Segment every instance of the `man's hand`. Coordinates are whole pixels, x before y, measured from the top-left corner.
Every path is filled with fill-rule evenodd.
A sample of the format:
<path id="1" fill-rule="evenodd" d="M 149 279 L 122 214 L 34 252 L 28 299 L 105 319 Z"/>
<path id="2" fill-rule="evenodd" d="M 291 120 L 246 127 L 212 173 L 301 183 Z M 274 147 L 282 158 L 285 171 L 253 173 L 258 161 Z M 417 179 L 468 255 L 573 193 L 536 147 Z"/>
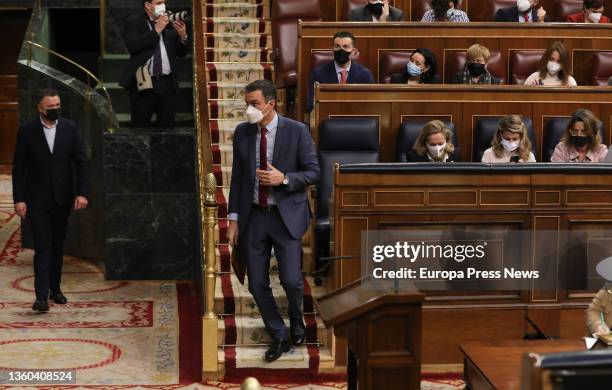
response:
<path id="1" fill-rule="evenodd" d="M 546 12 L 543 7 L 542 5 L 537 11 L 538 22 L 544 22 L 545 20 Z"/>
<path id="2" fill-rule="evenodd" d="M 159 34 L 165 29 L 169 22 L 168 16 L 164 14 L 158 17 L 155 23 L 155 31 Z"/>
<path id="3" fill-rule="evenodd" d="M 390 12 L 390 9 L 389 0 L 384 0 L 383 3 L 383 8 L 382 13 L 378 21 L 385 22 L 388 20 Z"/>
<path id="4" fill-rule="evenodd" d="M 272 164 L 268 163 L 268 170 L 264 170 L 258 169 L 256 171 L 256 175 L 258 178 L 261 185 L 268 186 L 272 187 L 281 185 L 284 178 L 284 174 L 274 167 Z"/>
<path id="5" fill-rule="evenodd" d="M 74 209 L 77 210 L 84 209 L 87 207 L 88 203 L 88 199 L 82 196 L 77 196 L 75 199 L 74 205 Z"/>
<path id="6" fill-rule="evenodd" d="M 229 243 L 231 246 L 235 246 L 237 244 L 238 240 L 238 222 L 234 220 L 230 220 L 229 222 L 228 229 L 228 233 L 227 231 Z"/>
<path id="7" fill-rule="evenodd" d="M 600 323 L 597 328 L 595 334 L 598 336 L 602 336 L 606 335 L 610 333 L 610 329 L 609 328 L 606 324 L 602 323 Z"/>
<path id="8" fill-rule="evenodd" d="M 177 32 L 181 40 L 181 41 L 185 41 L 187 38 L 187 34 L 186 27 L 185 23 L 179 20 L 177 20 L 173 22 L 173 26 L 174 28 Z"/>
<path id="9" fill-rule="evenodd" d="M 25 202 L 17 202 L 14 207 L 17 215 L 22 218 L 26 218 L 25 217 L 27 213 L 27 206 Z"/>

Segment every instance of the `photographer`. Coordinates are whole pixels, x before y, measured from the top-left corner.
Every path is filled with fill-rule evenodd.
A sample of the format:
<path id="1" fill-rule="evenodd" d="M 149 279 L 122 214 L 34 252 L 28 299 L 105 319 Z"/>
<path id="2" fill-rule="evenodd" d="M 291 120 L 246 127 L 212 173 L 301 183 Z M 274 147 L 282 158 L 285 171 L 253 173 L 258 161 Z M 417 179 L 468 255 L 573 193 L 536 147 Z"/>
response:
<path id="1" fill-rule="evenodd" d="M 132 125 L 136 127 L 146 127 L 150 126 L 153 113 L 157 115 L 157 126 L 173 126 L 176 112 L 176 103 L 178 91 L 178 74 L 177 58 L 186 56 L 188 49 L 188 37 L 185 23 L 179 19 L 170 22 L 169 15 L 166 11 L 166 0 L 143 0 L 145 14 L 139 13 L 128 20 L 124 38 L 124 42 L 130 55 L 130 59 L 121 78 L 120 85 L 130 91 L 131 117 Z"/>

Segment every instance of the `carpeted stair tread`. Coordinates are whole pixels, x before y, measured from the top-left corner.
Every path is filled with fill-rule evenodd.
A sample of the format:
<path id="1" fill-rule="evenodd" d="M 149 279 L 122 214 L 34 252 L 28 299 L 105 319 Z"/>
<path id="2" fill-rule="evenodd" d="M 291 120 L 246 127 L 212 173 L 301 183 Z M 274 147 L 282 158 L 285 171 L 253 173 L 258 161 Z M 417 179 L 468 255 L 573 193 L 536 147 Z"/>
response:
<path id="1" fill-rule="evenodd" d="M 228 315 L 218 319 L 218 345 L 254 346 L 269 343 L 273 340 L 266 331 L 260 315 Z M 312 314 L 306 314 L 307 321 L 316 321 L 316 334 L 314 333 L 307 338 L 306 342 L 310 344 L 315 343 L 322 345 L 329 345 L 330 340 L 328 338 L 329 333 L 321 319 Z M 284 321 L 287 327 L 291 325 L 286 317 Z"/>
<path id="2" fill-rule="evenodd" d="M 215 17 L 206 19 L 205 30 L 206 33 L 235 33 L 240 34 L 271 33 L 271 22 L 260 19 L 250 18 Z"/>
<path id="3" fill-rule="evenodd" d="M 205 36 L 206 48 L 221 49 L 249 49 L 268 48 L 272 47 L 272 39 L 270 34 L 207 34 Z"/>
<path id="4" fill-rule="evenodd" d="M 265 48 L 250 48 L 246 49 L 238 48 L 223 48 L 219 49 L 215 48 L 207 48 L 205 54 L 206 62 L 213 62 L 217 63 L 221 62 L 240 63 L 271 63 L 271 51 Z"/>
<path id="5" fill-rule="evenodd" d="M 209 82 L 245 83 L 260 79 L 267 79 L 271 80 L 273 76 L 273 68 L 270 64 L 247 63 L 206 63 L 206 71 Z"/>
<path id="6" fill-rule="evenodd" d="M 223 17 L 248 18 L 267 18 L 269 15 L 269 9 L 266 4 L 254 4 L 246 2 L 227 2 L 229 3 L 213 4 L 203 4 L 203 14 L 206 18 Z"/>
<path id="7" fill-rule="evenodd" d="M 258 315 L 259 312 L 252 296 L 248 290 L 248 275 L 245 279 L 245 285 L 241 285 L 233 271 L 231 274 L 219 275 L 217 277 L 215 293 L 215 309 L 217 313 L 234 314 Z M 287 313 L 287 299 L 279 280 L 277 274 L 272 274 L 270 278 L 271 282 L 271 287 L 278 306 L 281 313 Z M 325 288 L 316 286 L 312 278 L 307 275 L 306 280 L 314 298 L 319 297 L 325 294 Z M 230 282 L 233 296 L 229 297 L 223 293 L 227 290 Z M 226 309 L 226 304 L 234 304 L 234 312 L 228 312 Z"/>
<path id="8" fill-rule="evenodd" d="M 236 368 L 245 368 L 247 367 L 271 369 L 307 369 L 309 364 L 309 356 L 308 349 L 314 347 L 303 346 L 296 348 L 292 348 L 290 352 L 283 354 L 276 362 L 268 363 L 263 360 L 263 356 L 268 347 L 263 346 L 238 346 L 219 350 L 219 354 L 218 358 L 220 364 L 225 364 L 227 350 L 231 350 L 236 356 Z M 319 369 L 333 368 L 334 358 L 328 348 L 320 348 L 318 351 Z"/>
<path id="9" fill-rule="evenodd" d="M 248 83 L 216 83 L 212 82 L 207 84 L 208 92 L 208 96 L 210 100 L 223 99 L 244 99 L 244 88 Z M 234 127 L 238 124 L 239 122 L 234 125 Z"/>

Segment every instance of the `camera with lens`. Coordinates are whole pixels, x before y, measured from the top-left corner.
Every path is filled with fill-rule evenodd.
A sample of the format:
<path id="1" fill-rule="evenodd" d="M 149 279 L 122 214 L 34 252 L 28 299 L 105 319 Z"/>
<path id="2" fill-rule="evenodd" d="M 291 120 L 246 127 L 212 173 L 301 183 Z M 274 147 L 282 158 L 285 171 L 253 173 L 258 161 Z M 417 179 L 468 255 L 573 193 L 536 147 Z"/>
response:
<path id="1" fill-rule="evenodd" d="M 169 22 L 170 23 L 172 23 L 176 21 L 187 22 L 189 19 L 189 15 L 187 11 L 179 11 L 181 12 L 177 12 L 173 13 L 169 12 L 167 14 Z"/>

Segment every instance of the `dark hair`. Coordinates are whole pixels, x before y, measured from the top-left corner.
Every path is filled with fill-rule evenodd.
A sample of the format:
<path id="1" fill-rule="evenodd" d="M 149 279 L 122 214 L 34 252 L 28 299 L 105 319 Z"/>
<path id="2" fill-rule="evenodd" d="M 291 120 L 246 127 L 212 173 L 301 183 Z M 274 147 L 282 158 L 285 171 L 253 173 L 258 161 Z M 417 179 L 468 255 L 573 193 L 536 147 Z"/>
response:
<path id="1" fill-rule="evenodd" d="M 584 0 L 583 3 L 583 9 L 597 9 L 604 6 L 604 1 L 602 0 Z"/>
<path id="2" fill-rule="evenodd" d="M 452 2 L 454 7 L 458 6 L 457 5 L 457 1 L 453 0 L 431 0 L 431 8 L 437 21 L 446 21 L 446 13 L 449 8 L 449 2 Z"/>
<path id="3" fill-rule="evenodd" d="M 351 38 L 353 46 L 354 44 L 355 46 L 356 40 L 352 33 L 345 31 L 339 31 L 341 32 L 337 32 L 333 37 L 333 41 L 334 40 L 337 38 Z"/>
<path id="4" fill-rule="evenodd" d="M 261 91 L 266 101 L 267 102 L 271 100 L 277 100 L 277 93 L 275 84 L 269 80 L 261 79 L 263 80 L 256 80 L 250 83 L 245 86 L 245 92 L 248 93 L 253 92 L 259 90 Z"/>
<path id="5" fill-rule="evenodd" d="M 437 61 L 434 54 L 430 50 L 426 48 L 416 48 L 411 55 L 411 59 L 415 53 L 421 54 L 425 59 L 425 65 L 429 67 L 429 69 L 421 74 L 419 82 L 421 83 L 428 84 L 433 83 L 434 80 L 437 73 Z"/>
<path id="6" fill-rule="evenodd" d="M 594 114 L 594 113 L 587 109 L 579 109 L 573 112 L 567 125 L 565 134 L 561 140 L 561 141 L 566 143 L 567 145 L 571 145 L 571 132 L 576 122 L 582 122 L 584 125 L 584 131 L 587 135 L 591 135 L 592 139 L 588 147 L 589 150 L 593 150 L 599 146 L 602 142 L 600 128 L 601 122 Z"/>
<path id="7" fill-rule="evenodd" d="M 557 75 L 558 79 L 561 80 L 563 85 L 567 85 L 570 75 L 571 77 L 570 70 L 569 56 L 568 51 L 561 41 L 556 41 L 547 49 L 541 58 L 538 68 L 539 72 L 540 78 L 545 78 L 548 73 L 547 66 L 549 59 L 553 52 L 557 51 L 559 53 L 561 69 Z"/>
<path id="8" fill-rule="evenodd" d="M 39 104 L 45 97 L 52 97 L 59 96 L 58 91 L 52 88 L 47 88 L 40 90 L 38 96 L 38 100 Z"/>

